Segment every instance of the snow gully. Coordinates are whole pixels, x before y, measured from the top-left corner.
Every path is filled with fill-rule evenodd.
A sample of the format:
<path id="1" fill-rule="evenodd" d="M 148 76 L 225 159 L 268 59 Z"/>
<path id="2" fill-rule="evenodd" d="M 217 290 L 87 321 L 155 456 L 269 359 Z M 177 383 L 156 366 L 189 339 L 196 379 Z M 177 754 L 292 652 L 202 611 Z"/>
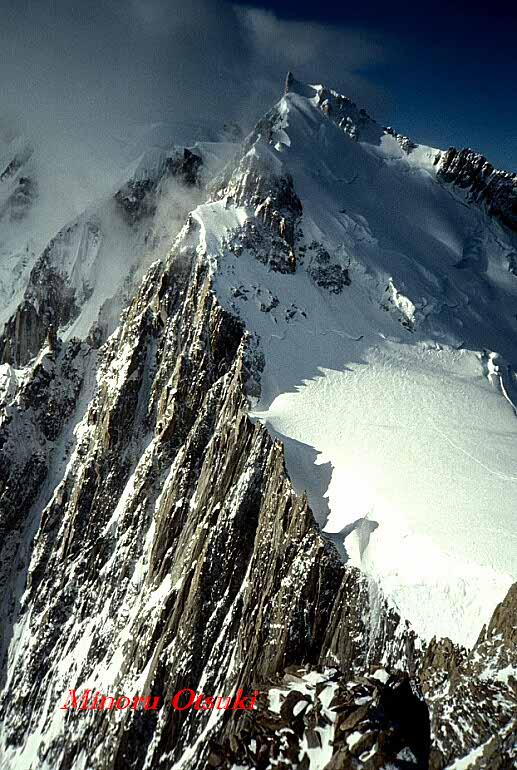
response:
<path id="1" fill-rule="evenodd" d="M 74 689 L 70 689 L 60 709 L 66 711 L 70 710 L 83 711 L 120 711 L 129 709 L 134 710 L 140 709 L 156 711 L 161 708 L 161 696 L 132 696 L 122 695 L 118 696 L 104 695 L 100 692 L 87 689 L 79 694 Z M 237 690 L 236 695 L 222 696 L 209 696 L 202 693 L 197 693 L 188 687 L 176 692 L 169 703 L 175 711 L 184 711 L 190 709 L 197 711 L 220 710 L 231 711 L 254 710 L 259 692 L 255 690 L 251 695 L 245 696 L 242 689 Z"/>

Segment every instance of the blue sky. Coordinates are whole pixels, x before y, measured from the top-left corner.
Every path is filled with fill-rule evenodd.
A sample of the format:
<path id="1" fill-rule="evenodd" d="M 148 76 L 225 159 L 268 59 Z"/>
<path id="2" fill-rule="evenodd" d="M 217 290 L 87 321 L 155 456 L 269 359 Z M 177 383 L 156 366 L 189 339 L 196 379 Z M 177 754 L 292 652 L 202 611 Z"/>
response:
<path id="1" fill-rule="evenodd" d="M 267 0 L 256 3 L 239 2 L 244 6 L 257 5 L 285 18 L 321 23 L 343 29 L 361 31 L 365 38 L 377 41 L 383 55 L 361 65 L 360 72 L 383 93 L 384 99 L 375 109 L 377 118 L 420 141 L 436 146 L 470 146 L 488 156 L 493 163 L 510 170 L 517 170 L 517 2 L 456 3 L 452 2 L 413 3 L 356 1 L 334 3 L 315 0 Z"/>

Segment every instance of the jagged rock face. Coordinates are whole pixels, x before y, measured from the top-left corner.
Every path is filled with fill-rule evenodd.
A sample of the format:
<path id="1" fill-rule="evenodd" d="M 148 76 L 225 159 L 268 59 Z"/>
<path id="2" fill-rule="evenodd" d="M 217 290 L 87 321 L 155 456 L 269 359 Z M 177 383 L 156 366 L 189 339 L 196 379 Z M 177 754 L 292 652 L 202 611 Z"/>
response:
<path id="1" fill-rule="evenodd" d="M 357 141 L 367 138 L 371 140 L 373 136 L 378 139 L 380 135 L 379 127 L 363 108 L 357 108 L 356 104 L 350 99 L 325 88 L 318 87 L 317 101 L 322 111 L 330 117 L 352 140 Z"/>
<path id="2" fill-rule="evenodd" d="M 49 727 L 59 699 L 68 686 L 79 685 L 122 650 L 123 662 L 117 669 L 117 687 L 139 675 L 142 688 L 166 697 L 187 685 L 227 689 L 259 680 L 295 660 L 316 662 L 343 569 L 336 552 L 317 535 L 307 503 L 294 495 L 284 471 L 281 447 L 247 420 L 243 390 L 242 327 L 217 306 L 201 267 L 197 266 L 187 282 L 181 264 L 162 275 L 151 273 L 106 352 L 99 390 L 87 413 L 69 469 L 44 512 L 36 540 L 24 609 L 32 632 L 19 649 L 21 666 L 13 665 L 3 709 L 10 726 L 8 743 L 23 746 L 33 716 Z M 143 766 L 144 756 L 152 757 L 153 767 L 167 767 L 170 756 L 178 757 L 199 730 L 199 724 L 174 711 L 156 726 L 139 718 L 120 726 L 110 739 L 93 720 L 72 725 L 42 749 L 41 758 L 58 767 L 69 766 L 80 748 L 94 756 L 95 746 L 103 746 L 102 756 L 92 761 L 92 767 Z M 66 672 L 47 664 L 51 651 L 57 662 L 87 633 L 90 642 L 84 658 L 73 662 Z M 39 682 L 38 691 L 25 691 L 21 685 L 24 680 Z M 102 626 L 85 621 L 108 613 Z M 47 709 L 45 689 L 52 693 Z M 106 759 L 108 740 L 112 759 Z"/>
<path id="3" fill-rule="evenodd" d="M 413 142 L 410 138 L 395 131 L 392 127 L 389 126 L 384 128 L 385 133 L 393 136 L 407 154 L 411 154 L 410 153 L 419 146 Z"/>
<path id="4" fill-rule="evenodd" d="M 75 301 L 75 290 L 69 286 L 66 275 L 61 274 L 54 265 L 52 259 L 55 241 L 52 241 L 42 255 L 31 272 L 29 283 L 24 300 L 17 309 L 15 314 L 8 322 L 0 339 L 0 362 L 22 367 L 36 356 L 45 340 L 50 327 L 58 328 L 65 325 L 78 314 L 78 308 Z M 69 227 L 58 237 L 58 241 L 66 240 L 71 232 Z"/>
<path id="5" fill-rule="evenodd" d="M 424 693 L 430 706 L 435 744 L 431 752 L 430 770 L 442 770 L 464 752 L 466 745 L 470 748 L 485 744 L 485 760 L 480 754 L 472 768 L 513 767 L 517 758 L 517 725 L 515 721 L 517 710 L 517 681 L 515 677 L 517 654 L 515 618 L 517 591 L 517 584 L 513 584 L 505 600 L 496 608 L 488 626 L 484 628 L 474 648 L 468 652 L 455 646 L 448 640 L 433 641 L 426 651 L 422 662 L 421 677 Z M 458 721 L 463 725 L 460 733 L 457 728 Z"/>
<path id="6" fill-rule="evenodd" d="M 286 79 L 284 93 L 288 94 L 293 92 L 313 99 L 318 106 L 352 140 L 378 142 L 383 132 L 379 125 L 368 114 L 364 108 L 360 108 L 349 98 L 333 90 L 320 85 L 310 86 L 304 84 L 299 81 L 289 72 Z"/>
<path id="7" fill-rule="evenodd" d="M 247 140 L 250 150 L 244 153 L 236 169 L 231 168 L 227 175 L 216 179 L 211 187 L 213 200 L 225 200 L 225 205 L 240 206 L 253 210 L 256 218 L 255 222 L 248 220 L 227 239 L 229 249 L 240 255 L 245 248 L 253 249 L 259 260 L 268 265 L 274 270 L 284 274 L 296 271 L 295 245 L 297 226 L 302 213 L 302 205 L 294 190 L 293 179 L 286 173 L 273 174 L 268 166 L 268 160 L 261 157 L 261 151 L 267 156 L 268 150 L 265 145 L 254 146 L 253 142 L 262 137 L 265 127 L 261 127 Z M 267 135 L 270 129 L 269 124 L 265 121 Z"/>
<path id="8" fill-rule="evenodd" d="M 504 225 L 513 231 L 517 232 L 517 176 L 513 173 L 497 170 L 489 163 L 485 157 L 467 148 L 460 151 L 450 147 L 446 152 L 440 153 L 435 161 L 438 165 L 438 177 L 447 182 L 451 182 L 463 189 L 467 190 L 472 200 L 484 204 L 489 214 L 495 217 Z"/>
<path id="9" fill-rule="evenodd" d="M 73 287 L 67 266 L 68 255 L 73 253 L 77 249 L 79 259 L 85 259 L 90 251 L 94 254 L 98 253 L 102 238 L 99 223 L 93 218 L 84 222 L 81 218 L 76 222 L 64 228 L 50 241 L 31 271 L 23 300 L 5 326 L 0 342 L 0 362 L 22 367 L 37 355 L 43 344 L 51 327 L 56 330 L 65 326 L 77 316 L 81 305 L 91 294 L 92 290 L 88 283 L 83 281 L 80 287 Z"/>
<path id="10" fill-rule="evenodd" d="M 501 604 L 495 610 L 488 627 L 483 629 L 477 643 L 476 648 L 480 649 L 492 644 L 498 644 L 502 653 L 503 650 L 515 653 L 517 646 L 517 627 L 514 621 L 517 615 L 517 584 L 514 584 Z M 515 658 L 512 660 L 507 656 L 502 662 L 505 666 L 513 663 Z"/>

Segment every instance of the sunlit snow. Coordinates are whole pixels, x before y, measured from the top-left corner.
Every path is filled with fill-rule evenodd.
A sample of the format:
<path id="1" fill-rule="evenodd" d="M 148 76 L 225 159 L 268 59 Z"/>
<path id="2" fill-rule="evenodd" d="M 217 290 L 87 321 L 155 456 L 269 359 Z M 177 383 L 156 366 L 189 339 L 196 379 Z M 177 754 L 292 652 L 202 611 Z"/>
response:
<path id="1" fill-rule="evenodd" d="M 297 490 L 307 489 L 316 518 L 344 555 L 380 583 L 391 601 L 423 637 L 446 636 L 470 646 L 517 574 L 514 519 L 517 508 L 517 422 L 514 406 L 515 376 L 509 363 L 517 361 L 517 279 L 507 270 L 511 239 L 482 210 L 465 204 L 464 197 L 439 183 L 432 163 L 438 151 L 421 146 L 408 156 L 391 136 L 383 136 L 379 143 L 353 142 L 305 96 L 290 93 L 280 104 L 277 136 L 272 136 L 272 171 L 277 174 L 279 160 L 291 175 L 303 205 L 303 244 L 322 243 L 333 262 L 349 269 L 352 285 L 332 295 L 309 278 L 307 251 L 294 276 L 272 272 L 246 250 L 238 257 L 224 250 L 224 235 L 247 215 L 220 202 L 199 207 L 194 215 L 202 225 L 202 246 L 215 268 L 216 289 L 224 302 L 242 317 L 265 355 L 266 366 L 261 378 L 261 400 L 250 413 L 285 443 L 288 470 Z M 264 298 L 279 299 L 264 313 Z"/>

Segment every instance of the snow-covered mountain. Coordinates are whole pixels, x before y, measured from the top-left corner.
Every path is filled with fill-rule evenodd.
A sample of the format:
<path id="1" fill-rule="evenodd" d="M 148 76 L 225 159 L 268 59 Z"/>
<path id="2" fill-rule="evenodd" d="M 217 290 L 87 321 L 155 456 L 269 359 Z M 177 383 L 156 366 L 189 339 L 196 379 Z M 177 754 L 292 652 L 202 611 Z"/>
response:
<path id="1" fill-rule="evenodd" d="M 0 493 L 3 689 L 0 705 L 0 769 L 107 768 L 296 767 L 305 768 L 511 768 L 515 756 L 516 578 L 514 511 L 517 503 L 517 277 L 517 180 L 473 152 L 428 148 L 380 125 L 349 99 L 324 87 L 301 84 L 289 74 L 284 95 L 241 144 L 237 127 L 173 141 L 158 127 L 122 179 L 64 227 L 8 281 L 13 249 L 4 260 L 5 327 L 0 340 Z M 59 708 L 69 688 L 170 697 L 183 686 L 207 693 L 259 689 L 259 710 L 253 714 L 130 711 L 65 713 Z M 32 157 L 26 146 L 8 152 L 3 210 L 11 223 L 31 197 L 19 192 L 21 169 Z"/>
<path id="2" fill-rule="evenodd" d="M 466 205 L 465 195 L 441 181 L 451 179 L 449 155 L 427 147 L 408 147 L 342 98 L 320 87 L 291 89 L 254 135 L 238 169 L 223 183 L 218 202 L 205 204 L 192 215 L 200 222 L 202 246 L 216 259 L 215 288 L 225 307 L 239 315 L 257 337 L 267 365 L 261 378 L 261 399 L 252 413 L 286 443 L 287 468 L 298 492 L 307 489 L 311 506 L 326 532 L 341 533 L 351 560 L 377 579 L 422 637 L 430 639 L 437 634 L 471 646 L 516 577 L 514 512 L 517 508 L 517 429 L 512 362 L 517 361 L 517 284 L 511 271 L 515 242 L 485 206 Z M 278 186 L 292 180 L 291 199 L 275 202 L 284 215 L 288 256 L 285 266 L 273 264 L 255 226 L 259 210 L 248 216 L 256 191 L 249 187 L 248 176 L 275 179 Z M 511 224 L 511 212 L 500 221 Z"/>

